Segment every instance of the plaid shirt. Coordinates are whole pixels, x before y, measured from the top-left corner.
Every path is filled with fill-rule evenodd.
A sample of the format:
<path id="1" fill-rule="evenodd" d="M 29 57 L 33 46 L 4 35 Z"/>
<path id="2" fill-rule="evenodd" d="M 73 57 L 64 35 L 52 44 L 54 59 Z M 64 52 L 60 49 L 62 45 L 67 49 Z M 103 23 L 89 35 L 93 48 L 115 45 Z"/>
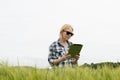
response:
<path id="1" fill-rule="evenodd" d="M 64 54 L 68 53 L 68 51 L 71 44 L 72 46 L 72 42 L 69 42 L 68 40 L 68 46 L 66 49 L 62 44 L 61 46 L 60 39 L 57 39 L 59 40 L 54 42 L 50 45 L 49 50 L 48 61 L 52 67 L 53 66 L 55 65 L 53 63 L 54 59 L 58 59 L 62 57 Z M 57 66 L 65 66 L 67 63 L 67 65 L 71 65 L 71 63 L 76 59 L 72 58 L 68 58 L 67 60 L 63 61 L 56 65 Z M 67 52 L 66 50 L 67 48 Z"/>

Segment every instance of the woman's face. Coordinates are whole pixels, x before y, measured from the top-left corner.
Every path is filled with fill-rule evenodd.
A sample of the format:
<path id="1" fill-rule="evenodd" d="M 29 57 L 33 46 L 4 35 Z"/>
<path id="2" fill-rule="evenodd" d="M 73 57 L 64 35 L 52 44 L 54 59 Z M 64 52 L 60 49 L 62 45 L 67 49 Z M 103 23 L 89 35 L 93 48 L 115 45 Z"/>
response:
<path id="1" fill-rule="evenodd" d="M 62 38 L 66 40 L 68 40 L 72 37 L 70 36 L 73 36 L 73 30 L 70 28 L 65 30 L 62 32 Z"/>

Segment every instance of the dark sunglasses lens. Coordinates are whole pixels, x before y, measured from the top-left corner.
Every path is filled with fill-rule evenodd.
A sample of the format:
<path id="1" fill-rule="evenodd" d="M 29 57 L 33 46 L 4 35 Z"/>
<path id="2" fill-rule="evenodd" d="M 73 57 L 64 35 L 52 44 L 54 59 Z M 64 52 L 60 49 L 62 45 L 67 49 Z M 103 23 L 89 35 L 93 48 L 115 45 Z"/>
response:
<path id="1" fill-rule="evenodd" d="M 73 33 L 67 31 L 68 32 L 66 32 L 68 36 L 70 34 L 72 37 Z"/>

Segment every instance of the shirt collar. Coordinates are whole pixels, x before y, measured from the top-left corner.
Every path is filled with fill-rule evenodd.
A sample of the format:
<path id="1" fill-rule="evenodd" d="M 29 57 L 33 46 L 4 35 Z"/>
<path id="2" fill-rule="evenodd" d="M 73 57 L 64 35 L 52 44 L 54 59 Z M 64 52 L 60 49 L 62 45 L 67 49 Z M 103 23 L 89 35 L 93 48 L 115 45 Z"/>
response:
<path id="1" fill-rule="evenodd" d="M 72 43 L 71 42 L 67 40 L 67 41 L 69 47 Z M 58 44 L 62 46 L 60 41 L 60 37 L 58 40 Z"/>

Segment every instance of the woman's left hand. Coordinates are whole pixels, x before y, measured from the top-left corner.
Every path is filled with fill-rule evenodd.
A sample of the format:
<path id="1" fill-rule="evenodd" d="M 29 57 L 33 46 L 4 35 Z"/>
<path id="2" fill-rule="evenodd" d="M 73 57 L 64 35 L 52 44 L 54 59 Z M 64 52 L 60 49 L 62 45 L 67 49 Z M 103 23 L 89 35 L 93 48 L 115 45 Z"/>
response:
<path id="1" fill-rule="evenodd" d="M 73 64 L 77 64 L 78 59 L 80 58 L 80 54 L 78 54 L 73 58 L 75 58 L 75 62 L 74 60 Z"/>
<path id="2" fill-rule="evenodd" d="M 77 54 L 75 57 L 76 61 L 77 60 L 80 58 L 80 54 Z"/>

